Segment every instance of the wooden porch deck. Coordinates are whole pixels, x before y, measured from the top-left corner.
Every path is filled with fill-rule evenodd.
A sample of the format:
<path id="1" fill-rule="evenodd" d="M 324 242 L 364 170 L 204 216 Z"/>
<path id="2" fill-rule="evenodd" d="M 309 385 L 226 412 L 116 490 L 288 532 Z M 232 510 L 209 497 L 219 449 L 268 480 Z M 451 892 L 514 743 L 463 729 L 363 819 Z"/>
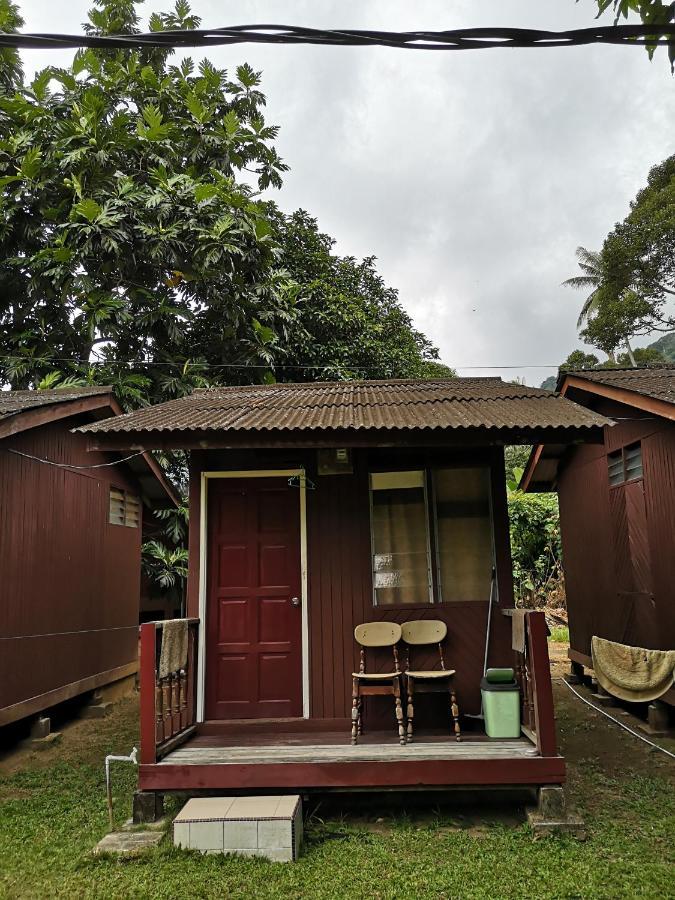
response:
<path id="1" fill-rule="evenodd" d="M 469 734 L 459 743 L 447 735 L 420 735 L 419 741 L 402 747 L 389 731 L 364 735 L 361 744 L 353 746 L 344 732 L 275 733 L 271 730 L 265 733 L 237 734 L 197 734 L 153 764 L 140 766 L 140 790 L 168 791 L 172 790 L 251 791 L 292 789 L 297 791 L 343 789 L 440 788 L 467 785 L 524 785 L 563 782 L 565 762 L 559 757 L 542 757 L 534 744 L 525 737 L 513 740 L 490 740 L 479 734 Z"/>
<path id="2" fill-rule="evenodd" d="M 190 642 L 187 668 L 160 680 L 156 664 L 156 622 L 141 627 L 141 764 L 139 768 L 139 790 L 160 793 L 175 791 L 185 792 L 379 790 L 560 784 L 565 780 L 565 761 L 557 752 L 546 638 L 546 627 L 542 612 L 527 613 L 528 653 L 517 655 L 517 674 L 521 692 L 523 736 L 515 740 L 488 740 L 477 720 L 464 719 L 462 741 L 458 743 L 445 731 L 434 733 L 420 729 L 413 744 L 401 746 L 393 729 L 386 731 L 367 730 L 357 746 L 352 746 L 348 719 L 323 719 L 271 721 L 196 722 L 196 620 L 190 620 Z"/>

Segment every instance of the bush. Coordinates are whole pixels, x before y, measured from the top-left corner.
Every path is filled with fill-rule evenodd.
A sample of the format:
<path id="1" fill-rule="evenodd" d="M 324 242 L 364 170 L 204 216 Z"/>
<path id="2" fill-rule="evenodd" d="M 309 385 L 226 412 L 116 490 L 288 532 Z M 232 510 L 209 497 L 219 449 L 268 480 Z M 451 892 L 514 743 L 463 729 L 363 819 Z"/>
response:
<path id="1" fill-rule="evenodd" d="M 517 606 L 532 608 L 542 606 L 565 607 L 564 585 L 562 576 L 560 528 L 557 496 L 553 494 L 526 494 L 517 490 L 508 492 L 508 500 L 515 597 Z"/>

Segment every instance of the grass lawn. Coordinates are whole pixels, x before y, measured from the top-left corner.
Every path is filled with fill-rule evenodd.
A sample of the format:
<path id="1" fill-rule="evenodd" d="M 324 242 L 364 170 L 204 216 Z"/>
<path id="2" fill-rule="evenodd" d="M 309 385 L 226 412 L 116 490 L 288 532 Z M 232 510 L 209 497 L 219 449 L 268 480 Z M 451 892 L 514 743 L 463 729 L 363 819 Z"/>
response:
<path id="1" fill-rule="evenodd" d="M 61 744 L 40 753 L 19 751 L 0 759 L 0 897 L 192 898 L 196 897 L 429 898 L 663 898 L 675 896 L 673 841 L 675 834 L 674 768 L 672 761 L 616 728 L 576 700 L 559 681 L 565 647 L 552 645 L 560 741 L 569 764 L 569 797 L 588 825 L 589 839 L 584 843 L 558 837 L 534 841 L 520 811 L 447 807 L 393 812 L 370 804 L 366 812 L 327 816 L 322 805 L 308 823 L 305 850 L 298 864 L 288 864 L 200 855 L 174 850 L 166 839 L 161 848 L 129 862 L 91 856 L 91 848 L 108 830 L 102 759 L 107 752 L 128 752 L 137 736 L 136 699 L 120 701 L 109 720 L 77 722 L 66 729 Z M 130 767 L 118 766 L 114 772 L 116 814 L 120 822 L 129 815 L 135 775 Z M 672 751 L 674 741 L 661 741 Z"/>

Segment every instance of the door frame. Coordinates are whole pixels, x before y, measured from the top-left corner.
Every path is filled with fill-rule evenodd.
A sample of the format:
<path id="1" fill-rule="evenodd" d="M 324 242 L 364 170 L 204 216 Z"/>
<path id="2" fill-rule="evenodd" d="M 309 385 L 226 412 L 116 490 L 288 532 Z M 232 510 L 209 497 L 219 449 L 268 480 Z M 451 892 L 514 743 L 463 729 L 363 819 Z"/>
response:
<path id="1" fill-rule="evenodd" d="M 252 478 L 288 478 L 299 475 L 300 533 L 301 607 L 302 706 L 304 719 L 310 718 L 309 663 L 309 621 L 308 598 L 306 491 L 305 468 L 287 468 L 289 469 L 263 470 L 201 471 L 200 486 L 199 562 L 199 616 L 200 622 L 198 648 L 197 706 L 197 722 L 204 722 L 206 657 L 206 628 L 208 581 L 208 482 L 212 479 L 235 478 L 241 479 Z"/>

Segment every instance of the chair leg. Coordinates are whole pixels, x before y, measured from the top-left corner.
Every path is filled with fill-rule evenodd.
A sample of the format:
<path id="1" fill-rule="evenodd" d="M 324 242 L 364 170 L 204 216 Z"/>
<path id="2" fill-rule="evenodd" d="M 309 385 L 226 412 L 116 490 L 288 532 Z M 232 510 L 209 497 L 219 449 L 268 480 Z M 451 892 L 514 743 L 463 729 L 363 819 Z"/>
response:
<path id="1" fill-rule="evenodd" d="M 450 689 L 451 713 L 454 723 L 454 729 L 455 737 L 457 742 L 461 742 L 461 732 L 459 722 L 459 706 L 458 708 L 456 693 L 453 685 Z"/>
<path id="2" fill-rule="evenodd" d="M 356 745 L 358 740 L 358 730 L 359 710 L 360 700 L 359 681 L 355 677 L 353 680 L 352 699 L 352 706 L 351 717 L 352 721 L 351 738 L 352 745 Z"/>
<path id="3" fill-rule="evenodd" d="M 362 712 L 363 700 L 361 696 L 359 695 L 357 710 L 358 708 L 357 727 L 358 736 L 360 737 L 363 733 L 362 718 Z"/>
<path id="4" fill-rule="evenodd" d="M 405 745 L 406 741 L 403 711 L 401 697 L 400 680 L 396 679 L 393 686 L 395 701 L 396 718 L 398 726 L 399 739 L 400 745 Z"/>
<path id="5" fill-rule="evenodd" d="M 413 702 L 414 690 L 414 679 L 408 677 L 406 680 L 407 704 L 407 742 L 410 743 L 413 741 L 414 700 Z"/>

